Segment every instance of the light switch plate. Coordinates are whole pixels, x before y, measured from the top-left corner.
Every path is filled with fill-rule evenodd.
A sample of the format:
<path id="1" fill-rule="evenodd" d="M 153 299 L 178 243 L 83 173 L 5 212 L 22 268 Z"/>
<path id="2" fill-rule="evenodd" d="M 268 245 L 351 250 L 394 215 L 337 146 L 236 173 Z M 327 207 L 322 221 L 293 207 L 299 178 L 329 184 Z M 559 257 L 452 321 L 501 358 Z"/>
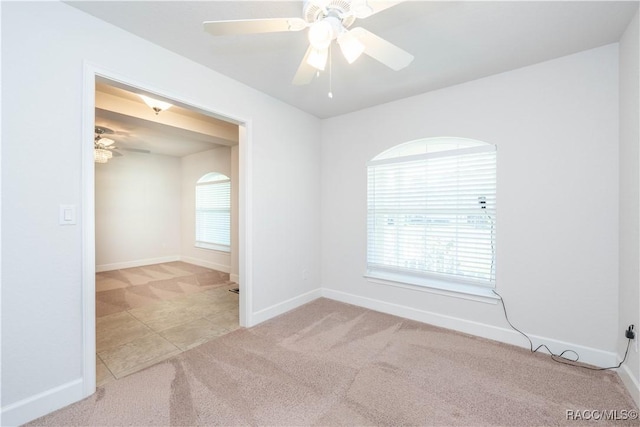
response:
<path id="1" fill-rule="evenodd" d="M 74 225 L 77 223 L 76 214 L 76 205 L 60 205 L 59 210 L 59 225 Z"/>

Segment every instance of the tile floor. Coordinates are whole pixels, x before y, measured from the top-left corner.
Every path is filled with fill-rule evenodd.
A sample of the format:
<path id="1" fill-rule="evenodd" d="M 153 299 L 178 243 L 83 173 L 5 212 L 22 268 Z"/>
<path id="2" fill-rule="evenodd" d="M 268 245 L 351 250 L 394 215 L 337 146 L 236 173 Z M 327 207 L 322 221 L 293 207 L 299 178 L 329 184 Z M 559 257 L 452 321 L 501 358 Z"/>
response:
<path id="1" fill-rule="evenodd" d="M 96 273 L 96 320 L 97 386 L 138 371 L 238 328 L 238 312 L 239 296 L 229 290 L 237 287 L 236 283 L 230 282 L 227 274 L 181 262 Z"/>

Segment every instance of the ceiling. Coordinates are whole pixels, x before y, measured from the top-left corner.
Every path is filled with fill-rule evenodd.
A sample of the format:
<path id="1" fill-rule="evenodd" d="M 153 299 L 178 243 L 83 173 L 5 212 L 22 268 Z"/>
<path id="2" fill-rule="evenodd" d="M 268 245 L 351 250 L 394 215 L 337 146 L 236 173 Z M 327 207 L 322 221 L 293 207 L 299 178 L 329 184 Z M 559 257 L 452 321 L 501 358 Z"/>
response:
<path id="1" fill-rule="evenodd" d="M 254 18 L 301 17 L 302 2 L 253 1 L 70 1 L 70 5 L 319 117 L 326 118 L 514 69 L 618 41 L 638 7 L 638 1 L 538 1 L 468 2 L 446 1 L 405 1 L 368 18 L 356 21 L 355 26 L 361 26 L 413 54 L 416 58 L 406 69 L 393 71 L 364 55 L 351 65 L 347 64 L 337 48 L 333 51 L 331 80 L 333 99 L 327 97 L 330 87 L 328 72 L 323 73 L 307 86 L 293 86 L 291 82 L 308 44 L 305 31 L 249 35 L 222 36 L 214 37 L 203 31 L 202 21 Z"/>
<path id="2" fill-rule="evenodd" d="M 156 154 L 180 157 L 225 146 L 230 146 L 238 144 L 238 126 L 181 106 L 175 105 L 157 115 L 147 106 L 137 94 L 141 92 L 134 89 L 128 90 L 113 86 L 100 80 L 96 85 L 95 125 L 110 129 L 114 132 L 103 136 L 114 140 L 119 152 L 124 155 L 134 152 L 146 154 Z"/>

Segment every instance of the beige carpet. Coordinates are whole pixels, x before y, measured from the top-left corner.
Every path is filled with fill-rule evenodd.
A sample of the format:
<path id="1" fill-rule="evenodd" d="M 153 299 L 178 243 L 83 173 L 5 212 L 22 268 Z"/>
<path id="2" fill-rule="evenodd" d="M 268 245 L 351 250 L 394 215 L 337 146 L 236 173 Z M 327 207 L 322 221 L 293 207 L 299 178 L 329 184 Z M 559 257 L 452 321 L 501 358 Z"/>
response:
<path id="1" fill-rule="evenodd" d="M 541 354 L 532 355 L 527 350 L 461 334 L 325 299 L 321 299 L 250 329 L 240 329 L 130 376 L 101 387 L 89 398 L 35 421 L 31 425 L 91 426 L 241 425 L 495 425 L 592 425 L 594 421 L 567 421 L 566 410 L 628 410 L 637 409 L 614 371 L 590 371 L 558 364 Z M 639 425 L 637 421 L 601 422 L 596 424 Z"/>

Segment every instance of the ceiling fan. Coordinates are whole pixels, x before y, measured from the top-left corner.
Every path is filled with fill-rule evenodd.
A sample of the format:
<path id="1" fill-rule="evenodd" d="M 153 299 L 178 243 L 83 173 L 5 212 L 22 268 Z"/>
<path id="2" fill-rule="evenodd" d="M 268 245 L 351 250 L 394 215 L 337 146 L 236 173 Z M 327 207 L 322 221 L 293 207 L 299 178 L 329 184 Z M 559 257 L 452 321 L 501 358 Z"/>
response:
<path id="1" fill-rule="evenodd" d="M 302 85 L 310 83 L 316 73 L 325 69 L 331 44 L 335 39 L 348 63 L 352 63 L 363 53 L 375 59 L 392 69 L 397 71 L 409 65 L 414 58 L 411 54 L 361 27 L 351 28 L 356 19 L 363 19 L 404 1 L 403 0 L 387 1 L 365 0 L 305 0 L 303 6 L 303 17 L 234 20 L 218 21 L 207 21 L 203 23 L 205 31 L 216 36 L 296 31 L 308 30 L 309 46 L 293 79 L 293 85 Z"/>
<path id="2" fill-rule="evenodd" d="M 95 126 L 94 141 L 94 162 L 99 163 L 106 163 L 114 156 L 122 156 L 122 154 L 116 151 L 117 147 L 113 145 L 115 141 L 102 135 L 110 135 L 114 134 L 114 131 L 108 128 L 100 126 Z"/>
<path id="3" fill-rule="evenodd" d="M 151 151 L 146 149 L 123 146 L 125 147 L 117 147 L 114 145 L 116 141 L 104 135 L 124 137 L 123 132 L 119 131 L 115 131 L 106 127 L 96 125 L 94 129 L 94 161 L 97 163 L 107 163 L 111 158 L 123 156 L 123 154 L 116 150 L 120 150 L 145 154 L 151 154 Z"/>

